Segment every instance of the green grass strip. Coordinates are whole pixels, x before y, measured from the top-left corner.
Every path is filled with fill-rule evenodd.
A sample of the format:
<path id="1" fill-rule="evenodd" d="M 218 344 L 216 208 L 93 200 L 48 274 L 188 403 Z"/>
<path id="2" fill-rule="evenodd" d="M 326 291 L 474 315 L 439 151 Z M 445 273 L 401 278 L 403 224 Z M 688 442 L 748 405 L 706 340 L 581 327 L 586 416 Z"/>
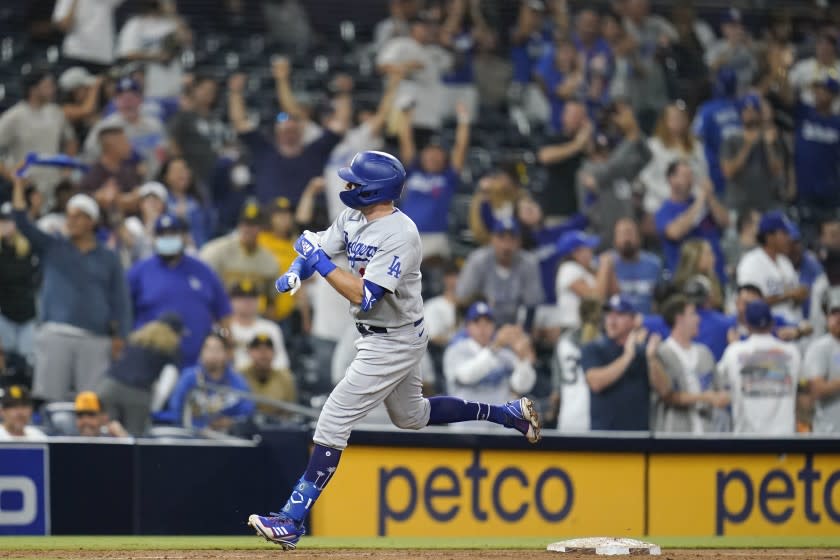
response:
<path id="1" fill-rule="evenodd" d="M 272 548 L 273 546 L 253 536 L 234 537 L 196 536 L 57 536 L 53 537 L 0 537 L 0 550 L 146 550 L 248 550 Z M 303 549 L 415 549 L 544 549 L 548 543 L 573 538 L 569 536 L 559 535 L 555 538 L 537 537 L 484 537 L 462 538 L 438 537 L 432 539 L 420 537 L 304 537 L 299 546 Z M 840 536 L 810 537 L 791 536 L 731 537 L 644 537 L 643 540 L 658 544 L 665 548 L 840 548 Z"/>

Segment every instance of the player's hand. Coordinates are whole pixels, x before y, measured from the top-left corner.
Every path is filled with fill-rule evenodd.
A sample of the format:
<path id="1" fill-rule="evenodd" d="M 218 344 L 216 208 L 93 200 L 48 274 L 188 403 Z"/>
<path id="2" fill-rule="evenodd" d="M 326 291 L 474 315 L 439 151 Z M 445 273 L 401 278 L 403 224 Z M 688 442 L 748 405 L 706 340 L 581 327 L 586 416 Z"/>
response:
<path id="1" fill-rule="evenodd" d="M 727 332 L 727 340 L 729 344 L 736 342 L 740 340 L 740 336 L 737 329 L 735 328 L 730 328 Z"/>
<path id="2" fill-rule="evenodd" d="M 793 326 L 788 326 L 777 329 L 775 333 L 778 338 L 784 341 L 793 341 L 799 338 L 800 331 L 797 327 Z"/>
<path id="3" fill-rule="evenodd" d="M 470 124 L 470 112 L 469 108 L 466 104 L 462 102 L 457 102 L 455 108 L 455 112 L 456 118 L 458 123 Z"/>
<path id="4" fill-rule="evenodd" d="M 306 229 L 299 237 L 295 243 L 294 248 L 299 255 L 308 260 L 317 254 L 321 249 L 319 236 L 315 233 Z"/>
<path id="5" fill-rule="evenodd" d="M 771 145 L 775 143 L 778 139 L 778 130 L 774 125 L 770 124 L 763 129 L 763 138 L 766 144 Z"/>
<path id="6" fill-rule="evenodd" d="M 290 62 L 287 57 L 278 56 L 272 58 L 271 67 L 272 74 L 275 80 L 280 81 L 285 81 L 289 79 L 291 72 L 291 67 Z"/>
<path id="7" fill-rule="evenodd" d="M 354 81 L 351 75 L 344 73 L 339 73 L 332 79 L 332 89 L 337 93 L 344 94 L 348 94 L 353 92 L 355 85 Z"/>
<path id="8" fill-rule="evenodd" d="M 801 303 L 807 300 L 809 296 L 809 288 L 805 285 L 800 285 L 793 289 L 788 292 L 789 297 L 796 303 Z"/>
<path id="9" fill-rule="evenodd" d="M 648 339 L 646 347 L 646 357 L 649 359 L 653 359 L 656 355 L 662 339 L 661 335 L 657 333 L 653 333 Z"/>
<path id="10" fill-rule="evenodd" d="M 574 140 L 582 147 L 586 147 L 593 133 L 594 129 L 592 122 L 588 118 L 584 120 L 584 121 L 580 128 L 576 134 Z"/>
<path id="11" fill-rule="evenodd" d="M 313 177 L 307 184 L 305 188 L 304 194 L 315 195 L 324 192 L 326 185 L 326 181 L 323 176 L 319 175 L 320 176 Z"/>
<path id="12" fill-rule="evenodd" d="M 284 293 L 289 292 L 292 296 L 298 291 L 301 285 L 300 277 L 294 272 L 287 272 L 275 281 L 275 288 L 280 293 Z"/>
<path id="13" fill-rule="evenodd" d="M 744 128 L 742 133 L 744 141 L 749 145 L 752 145 L 759 140 L 759 128 Z"/>
<path id="14" fill-rule="evenodd" d="M 706 401 L 713 407 L 717 408 L 721 408 L 725 407 L 729 404 L 730 400 L 729 394 L 725 391 L 710 391 L 705 393 L 706 397 Z"/>
<path id="15" fill-rule="evenodd" d="M 244 92 L 247 79 L 246 75 L 242 73 L 234 73 L 228 80 L 228 88 L 229 92 L 238 94 L 242 94 Z"/>

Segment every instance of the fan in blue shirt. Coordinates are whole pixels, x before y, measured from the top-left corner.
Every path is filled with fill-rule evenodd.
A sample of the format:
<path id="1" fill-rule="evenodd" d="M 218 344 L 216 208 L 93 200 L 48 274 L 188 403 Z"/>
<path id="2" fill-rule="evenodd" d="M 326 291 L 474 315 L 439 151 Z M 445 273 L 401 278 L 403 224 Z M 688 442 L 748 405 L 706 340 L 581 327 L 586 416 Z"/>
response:
<path id="1" fill-rule="evenodd" d="M 539 262 L 540 274 L 545 295 L 545 304 L 556 304 L 556 277 L 561 258 L 559 254 L 557 242 L 565 233 L 572 231 L 581 231 L 587 227 L 589 221 L 587 217 L 577 213 L 561 224 L 554 226 L 545 226 L 544 217 L 541 207 L 531 197 L 522 197 L 517 201 L 516 212 L 518 220 L 523 227 L 523 247 L 531 249 Z"/>
<path id="2" fill-rule="evenodd" d="M 459 182 L 459 175 L 463 168 L 470 139 L 469 109 L 464 105 L 459 103 L 456 108 L 457 124 L 454 147 L 448 155 L 442 146 L 434 140 L 422 149 L 418 158 L 410 119 L 404 118 L 399 132 L 400 154 L 402 161 L 409 162 L 403 197 L 399 204 L 401 210 L 414 221 L 420 234 L 444 234 L 448 232 L 449 209 L 451 201 Z"/>
<path id="3" fill-rule="evenodd" d="M 840 82 L 833 78 L 827 77 L 813 85 L 815 106 L 811 107 L 799 102 L 794 110 L 795 126 L 794 160 L 797 190 L 797 200 L 799 204 L 826 209 L 840 209 L 840 167 L 837 162 L 840 158 L 840 116 L 832 114 L 832 105 L 836 96 L 840 91 Z"/>
<path id="4" fill-rule="evenodd" d="M 666 172 L 671 191 L 670 198 L 664 202 L 655 216 L 656 230 L 663 244 L 666 269 L 673 273 L 677 268 L 681 244 L 689 239 L 702 238 L 709 242 L 715 255 L 715 269 L 721 282 L 725 284 L 725 260 L 720 242 L 722 231 L 729 225 L 729 211 L 718 199 L 709 181 L 703 182 L 696 198 L 691 193 L 694 183 L 693 173 L 689 164 L 678 159 L 669 165 Z"/>
<path id="5" fill-rule="evenodd" d="M 741 128 L 741 121 L 736 99 L 737 83 L 737 76 L 731 68 L 723 68 L 717 73 L 714 94 L 714 98 L 704 103 L 698 108 L 693 125 L 693 132 L 702 142 L 709 169 L 709 176 L 714 185 L 716 195 L 722 196 L 726 188 L 726 179 L 723 174 L 720 159 L 720 153 L 724 140 Z"/>
<path id="6" fill-rule="evenodd" d="M 196 363 L 202 342 L 215 323 L 224 323 L 231 312 L 230 302 L 220 279 L 211 268 L 199 260 L 184 254 L 187 225 L 181 218 L 165 215 L 158 219 L 155 229 L 155 249 L 156 255 L 135 264 L 128 273 L 128 281 L 134 313 L 136 329 L 168 312 L 174 312 L 184 319 L 185 331 L 181 345 L 181 356 L 185 367 Z"/>
<path id="7" fill-rule="evenodd" d="M 228 431 L 231 426 L 238 421 L 245 420 L 253 414 L 255 409 L 254 402 L 241 396 L 205 386 L 209 384 L 227 387 L 239 391 L 250 392 L 249 386 L 243 377 L 231 369 L 229 362 L 231 347 L 230 341 L 220 334 L 214 333 L 206 336 L 201 348 L 200 363 L 183 371 L 170 398 L 168 409 L 163 413 L 158 415 L 156 419 L 179 424 L 188 416 L 192 427 L 199 428 L 208 427 L 217 431 Z"/>
<path id="8" fill-rule="evenodd" d="M 511 46 L 510 54 L 513 71 L 513 82 L 524 85 L 531 83 L 534 69 L 537 63 L 551 46 L 553 39 L 553 35 L 549 18 L 545 18 L 545 8 L 541 3 L 522 1 L 516 26 L 511 33 Z"/>
<path id="9" fill-rule="evenodd" d="M 662 275 L 662 262 L 657 256 L 641 249 L 641 238 L 637 223 L 629 218 L 624 218 L 617 221 L 614 227 L 614 239 L 613 243 L 616 253 L 614 261 L 615 271 L 619 287 L 619 293 L 630 302 L 638 312 L 647 315 L 652 312 L 655 289 Z"/>
<path id="10" fill-rule="evenodd" d="M 303 140 L 304 124 L 301 115 L 282 112 L 275 117 L 273 142 L 262 135 L 249 120 L 245 103 L 246 75 L 236 73 L 228 80 L 228 113 L 233 127 L 242 142 L 251 152 L 256 196 L 263 203 L 268 203 L 280 196 L 288 198 L 293 204 L 297 204 L 306 186 L 311 179 L 322 174 L 331 152 L 340 141 L 349 126 L 352 112 L 344 102 L 325 120 L 323 135 L 306 145 Z"/>

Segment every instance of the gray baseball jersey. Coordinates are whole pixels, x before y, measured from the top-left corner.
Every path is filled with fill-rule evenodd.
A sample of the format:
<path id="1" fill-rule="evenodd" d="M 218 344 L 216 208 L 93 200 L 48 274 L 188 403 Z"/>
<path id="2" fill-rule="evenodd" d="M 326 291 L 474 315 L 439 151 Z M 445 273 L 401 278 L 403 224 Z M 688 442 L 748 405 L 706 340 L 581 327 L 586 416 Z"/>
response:
<path id="1" fill-rule="evenodd" d="M 821 378 L 830 381 L 840 378 L 840 341 L 830 334 L 825 334 L 814 341 L 805 355 L 803 371 L 808 379 Z M 835 395 L 816 401 L 813 432 L 840 432 L 840 395 Z"/>
<path id="2" fill-rule="evenodd" d="M 420 264 L 422 259 L 422 250 L 418 231 L 412 220 L 397 209 L 390 215 L 368 222 L 360 211 L 348 208 L 340 214 L 330 228 L 320 234 L 321 247 L 329 255 L 346 254 L 351 270 L 354 274 L 380 286 L 388 292 L 369 312 L 362 312 L 358 306 L 351 306 L 351 312 L 355 320 L 366 325 L 382 327 L 396 327 L 414 323 L 423 316 Z"/>

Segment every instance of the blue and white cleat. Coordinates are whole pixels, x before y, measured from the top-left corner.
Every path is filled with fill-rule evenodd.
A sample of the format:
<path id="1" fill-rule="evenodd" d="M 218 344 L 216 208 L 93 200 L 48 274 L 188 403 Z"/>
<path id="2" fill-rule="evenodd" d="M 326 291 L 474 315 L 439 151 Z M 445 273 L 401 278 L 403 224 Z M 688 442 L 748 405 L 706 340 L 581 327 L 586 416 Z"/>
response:
<path id="1" fill-rule="evenodd" d="M 541 423 L 533 402 L 525 396 L 517 400 L 511 401 L 503 405 L 506 412 L 512 421 L 508 426 L 513 428 L 523 434 L 530 443 L 537 443 L 541 438 Z"/>
<path id="2" fill-rule="evenodd" d="M 248 525 L 256 531 L 257 535 L 263 537 L 270 542 L 279 545 L 285 550 L 294 550 L 298 541 L 305 533 L 305 528 L 302 523 L 299 525 L 292 519 L 281 514 L 271 512 L 268 516 L 261 516 L 254 514 L 250 515 L 248 519 Z"/>

